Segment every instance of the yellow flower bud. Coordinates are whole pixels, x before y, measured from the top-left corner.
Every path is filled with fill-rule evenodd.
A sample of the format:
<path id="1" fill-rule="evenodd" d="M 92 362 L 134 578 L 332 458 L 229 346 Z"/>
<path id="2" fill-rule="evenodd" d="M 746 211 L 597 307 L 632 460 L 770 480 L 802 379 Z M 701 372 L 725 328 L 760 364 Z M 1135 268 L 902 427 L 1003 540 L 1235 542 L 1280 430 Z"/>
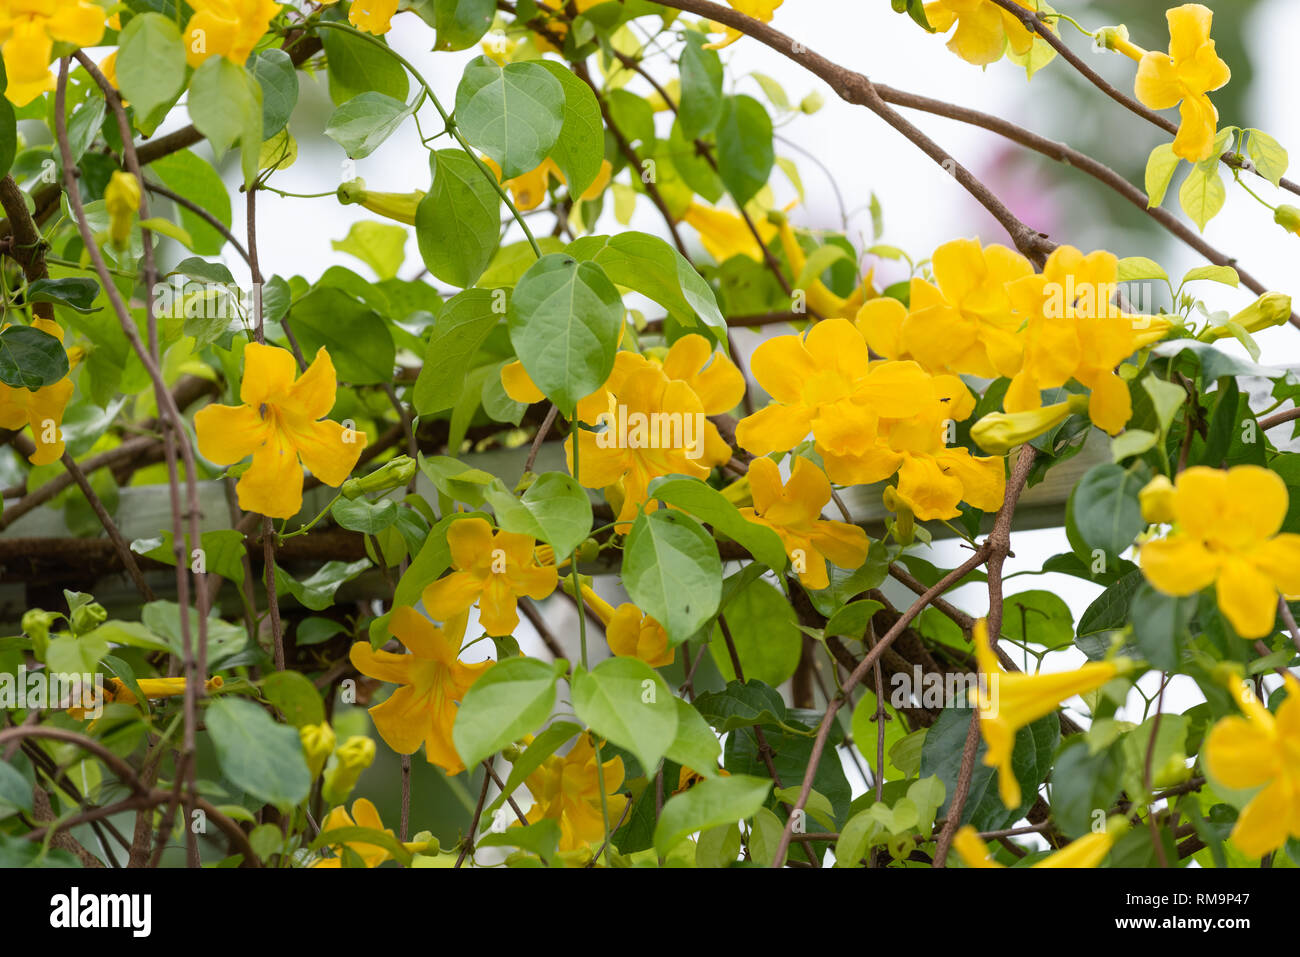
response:
<path id="1" fill-rule="evenodd" d="M 375 742 L 367 736 L 356 735 L 348 738 L 334 753 L 334 762 L 326 773 L 322 791 L 324 799 L 329 805 L 340 805 L 345 803 L 363 771 L 373 763 L 376 752 Z"/>
<path id="2" fill-rule="evenodd" d="M 801 100 L 799 107 L 800 111 L 807 115 L 812 115 L 819 111 L 823 106 L 825 101 L 823 96 L 819 93 L 815 91 L 810 93 Z"/>
<path id="3" fill-rule="evenodd" d="M 1153 524 L 1171 524 L 1175 519 L 1174 504 L 1175 487 L 1166 475 L 1161 474 L 1152 479 L 1139 493 L 1140 506 L 1144 520 Z"/>
<path id="4" fill-rule="evenodd" d="M 971 427 L 971 437 L 983 451 L 1000 456 L 1061 424 L 1072 414 L 1087 414 L 1089 397 L 1085 395 L 1072 395 L 1068 400 L 1037 409 L 1014 413 L 991 413 L 984 416 Z"/>
<path id="5" fill-rule="evenodd" d="M 1250 334 L 1285 323 L 1291 315 L 1291 297 L 1279 292 L 1269 292 L 1262 295 L 1250 305 L 1231 317 L 1228 323 L 1208 328 L 1196 337 L 1201 341 L 1211 342 L 1232 335 L 1229 324 L 1235 324 Z"/>
<path id="6" fill-rule="evenodd" d="M 416 473 L 418 466 L 415 460 L 405 455 L 399 455 L 381 467 L 363 477 L 346 480 L 340 488 L 340 495 L 349 500 L 353 500 L 365 494 L 386 491 L 406 485 Z"/>
<path id="7" fill-rule="evenodd" d="M 1282 203 L 1274 210 L 1274 221 L 1289 232 L 1300 235 L 1300 208 Z"/>
<path id="8" fill-rule="evenodd" d="M 119 170 L 113 173 L 104 193 L 105 206 L 109 215 L 109 239 L 118 248 L 126 247 L 132 227 L 139 209 L 141 194 L 139 182 L 133 174 Z"/>
<path id="9" fill-rule="evenodd" d="M 341 204 L 358 204 L 375 213 L 408 225 L 414 225 L 416 212 L 420 202 L 424 199 L 425 192 L 418 190 L 403 194 L 367 191 L 364 180 L 358 178 L 347 182 L 338 187 L 336 195 Z"/>
<path id="10" fill-rule="evenodd" d="M 320 775 L 330 755 L 334 750 L 336 743 L 336 734 L 327 721 L 314 725 L 305 725 L 299 729 L 305 757 L 313 781 Z"/>

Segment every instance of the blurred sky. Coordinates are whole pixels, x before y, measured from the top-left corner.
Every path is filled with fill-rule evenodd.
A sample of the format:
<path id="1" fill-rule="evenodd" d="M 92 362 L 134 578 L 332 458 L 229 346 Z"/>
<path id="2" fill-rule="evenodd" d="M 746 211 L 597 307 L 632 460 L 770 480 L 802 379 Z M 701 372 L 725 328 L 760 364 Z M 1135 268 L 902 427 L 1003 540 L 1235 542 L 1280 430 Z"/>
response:
<path id="1" fill-rule="evenodd" d="M 921 259 L 949 238 L 977 235 L 986 242 L 1008 242 L 1002 230 L 951 177 L 866 109 L 847 105 L 796 64 L 753 40 L 744 39 L 725 50 L 733 90 L 763 98 L 752 70 L 779 81 L 794 103 L 816 89 L 827 101 L 816 116 L 800 116 L 778 132 L 801 149 L 778 145 L 778 153 L 798 163 L 808 198 L 793 215 L 800 226 L 840 228 L 840 209 L 828 176 L 838 183 L 851 216 L 849 235 L 861 248 L 871 244 L 868 204 L 872 191 L 882 200 L 885 230 L 881 239 Z M 821 54 L 891 86 L 977 108 L 1078 146 L 1095 144 L 1139 186 L 1147 152 L 1166 135 L 1136 120 L 1097 91 L 1071 84 L 1069 65 L 1057 59 L 1030 84 L 1021 69 L 1006 60 L 983 70 L 962 61 L 883 1 L 791 0 L 778 10 L 773 24 Z M 1019 149 L 994 134 L 922 113 L 908 116 L 993 188 L 1023 220 L 1062 242 L 1155 258 L 1175 279 L 1204 260 L 1165 234 L 1111 222 L 1100 202 L 1102 187 L 1080 173 Z M 402 191 L 428 186 L 427 158 L 411 123 L 368 158 L 349 166 L 341 148 L 319 134 L 332 108 L 323 79 L 299 73 L 303 92 L 291 128 L 299 142 L 299 162 L 271 180 L 279 189 L 307 193 L 336 189 L 341 181 L 360 174 L 372 189 Z M 1249 78 L 1237 124 L 1263 128 L 1285 145 L 1300 144 L 1300 117 L 1284 97 L 1300 81 L 1300 68 L 1291 48 L 1300 24 L 1300 4 L 1287 0 L 1263 0 L 1249 7 L 1218 2 L 1215 31 L 1237 30 L 1250 53 L 1254 72 L 1229 64 Z M 330 248 L 365 211 L 325 199 L 284 199 L 265 193 L 259 199 L 259 242 L 264 272 L 314 278 L 335 262 L 367 275 L 367 266 Z M 1300 297 L 1300 240 L 1272 224 L 1271 214 L 1228 180 L 1228 205 L 1205 229 L 1205 239 L 1236 258 L 1269 287 Z M 452 104 L 463 63 L 481 51 L 432 55 L 433 31 L 412 14 L 401 14 L 387 39 L 422 71 L 446 105 Z M 1046 557 L 1068 549 L 1060 529 L 1016 533 L 1007 572 L 1038 568 Z M 1068 600 L 1077 617 L 1101 589 L 1077 579 L 1051 575 L 1018 578 L 1008 592 L 1047 587 Z M 1131 92 L 1134 64 L 1116 53 L 1095 52 L 1071 26 L 1061 25 L 1066 40 L 1117 86 Z M 1295 363 L 1300 355 L 1300 336 L 1285 326 L 1258 335 L 1266 364 Z M 1197 291 L 1211 307 L 1235 311 L 1253 300 L 1253 293 L 1201 282 Z M 1089 27 L 1116 22 L 1115 5 L 1072 1 L 1067 11 Z M 974 585 L 959 592 L 956 601 L 977 615 L 986 612 L 987 594 Z M 657 212 L 643 199 L 632 227 L 664 234 Z M 1185 686 L 1172 688 L 1165 705 L 1180 710 L 1200 699 L 1199 691 Z M 1046 668 L 1073 668 L 1083 657 L 1071 650 L 1049 656 Z M 1167 47 L 1164 25 L 1133 40 L 1150 49 Z M 549 604 L 563 634 L 573 622 L 570 609 L 557 600 Z M 905 277 L 896 262 L 878 268 L 878 285 Z M 412 236 L 402 276 L 414 276 L 421 266 Z M 1275 203 L 1288 198 L 1252 176 L 1251 187 Z M 795 197 L 781 173 L 773 173 L 779 204 Z M 957 554 L 954 544 L 937 547 L 933 560 L 941 562 Z M 243 203 L 235 203 L 234 232 L 243 235 Z M 646 63 L 661 79 L 672 75 L 670 64 Z M 596 231 L 621 229 L 608 211 Z M 520 635 L 526 651 L 541 650 L 534 636 Z M 426 106 L 427 130 L 439 129 L 435 113 Z M 1177 179 L 1165 204 L 1176 210 Z M 239 275 L 242 264 L 227 256 L 228 265 Z M 824 171 L 801 151 L 817 156 Z M 1155 675 L 1143 684 L 1151 694 Z M 637 80 L 628 88 L 646 93 Z M 1231 339 L 1222 348 L 1240 349 Z"/>

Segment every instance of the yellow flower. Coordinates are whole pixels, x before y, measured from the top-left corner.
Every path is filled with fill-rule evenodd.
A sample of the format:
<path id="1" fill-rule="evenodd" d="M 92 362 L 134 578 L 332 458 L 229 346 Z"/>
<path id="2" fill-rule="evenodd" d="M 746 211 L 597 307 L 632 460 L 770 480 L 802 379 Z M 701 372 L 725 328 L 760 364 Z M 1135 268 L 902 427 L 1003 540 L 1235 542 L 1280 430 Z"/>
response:
<path id="1" fill-rule="evenodd" d="M 454 775 L 465 768 L 453 745 L 452 732 L 457 706 L 473 683 L 492 665 L 491 661 L 469 664 L 458 660 L 465 626 L 464 614 L 452 615 L 443 628 L 435 626 L 410 606 L 397 606 L 388 621 L 391 632 L 408 648 L 409 655 L 372 649 L 368 641 L 355 642 L 350 651 L 350 660 L 360 673 L 379 680 L 400 685 L 384 702 L 369 709 L 377 731 L 393 752 L 412 755 L 424 743 L 426 759 Z"/>
<path id="2" fill-rule="evenodd" d="M 352 792 L 362 772 L 373 764 L 376 754 L 376 747 L 373 739 L 363 735 L 353 735 L 335 750 L 333 763 L 326 773 L 322 786 L 322 795 L 327 804 L 342 804 Z"/>
<path id="3" fill-rule="evenodd" d="M 785 0 L 727 0 L 730 6 L 738 12 L 759 20 L 763 22 L 771 22 L 775 11 Z M 741 31 L 725 25 L 721 27 L 725 32 L 724 40 L 704 45 L 706 49 L 720 49 L 730 45 L 744 35 Z"/>
<path id="4" fill-rule="evenodd" d="M 1234 675 L 1228 683 L 1245 717 L 1229 716 L 1219 720 L 1206 738 L 1203 755 L 1208 773 L 1218 784 L 1234 789 L 1260 788 L 1241 812 L 1230 837 L 1241 850 L 1252 857 L 1260 857 L 1282 846 L 1289 837 L 1300 839 L 1300 681 L 1288 673 L 1285 678 L 1286 697 L 1274 715 L 1255 697 L 1250 686 Z"/>
<path id="5" fill-rule="evenodd" d="M 1176 155 L 1194 163 L 1208 159 L 1213 152 L 1218 112 L 1206 94 L 1225 85 L 1231 78 L 1230 68 L 1216 53 L 1214 41 L 1209 38 L 1213 11 L 1201 4 L 1186 4 L 1166 11 L 1170 34 L 1169 54 L 1156 51 L 1146 52 L 1139 61 L 1135 82 L 1135 94 L 1142 103 L 1153 109 L 1165 109 L 1180 104 L 1181 121 L 1172 147 Z"/>
<path id="6" fill-rule="evenodd" d="M 125 248 L 130 237 L 131 228 L 138 213 L 141 196 L 140 183 L 134 175 L 125 171 L 117 170 L 112 173 L 104 194 L 105 208 L 109 215 L 109 239 L 117 248 Z"/>
<path id="7" fill-rule="evenodd" d="M 510 635 L 518 625 L 517 602 L 519 595 L 541 600 L 551 594 L 558 583 L 555 566 L 539 564 L 535 556 L 535 540 L 529 536 L 505 531 L 493 532 L 486 520 L 475 517 L 454 521 L 446 531 L 454 572 L 427 585 L 423 595 L 424 606 L 435 619 L 448 621 L 462 615 L 477 601 L 481 626 L 491 636 Z"/>
<path id="8" fill-rule="evenodd" d="M 1138 555 L 1144 576 L 1158 591 L 1177 596 L 1192 595 L 1215 583 L 1219 609 L 1242 638 L 1261 638 L 1272 632 L 1279 592 L 1287 596 L 1300 595 L 1300 534 L 1279 533 L 1290 500 L 1285 482 L 1274 472 L 1258 466 L 1242 465 L 1224 471 L 1200 466 L 1190 468 L 1177 475 L 1172 502 L 1174 529 L 1166 538 L 1145 542 Z"/>
<path id="9" fill-rule="evenodd" d="M 802 584 L 811 589 L 823 589 L 829 585 L 826 560 L 844 569 L 857 569 L 867 558 L 868 538 L 864 530 L 848 523 L 821 519 L 821 510 L 830 502 L 832 490 L 826 475 L 809 460 L 796 456 L 788 483 L 782 483 L 778 466 L 769 458 L 759 457 L 750 462 L 749 474 L 754 506 L 739 509 L 748 521 L 773 529 L 782 541 Z"/>
<path id="10" fill-rule="evenodd" d="M 859 311 L 867 297 L 873 275 L 869 272 L 847 299 L 833 293 L 818 279 L 813 279 L 803 291 L 807 306 L 823 319 L 836 318 L 851 319 Z M 801 276 L 806 264 L 806 256 L 796 237 L 788 218 L 782 215 L 771 214 L 779 219 L 778 233 L 783 251 L 790 265 L 795 281 Z"/>
<path id="11" fill-rule="evenodd" d="M 675 650 L 669 647 L 667 633 L 657 620 L 641 611 L 634 603 L 622 603 L 616 610 L 588 585 L 582 584 L 581 591 L 585 602 L 605 626 L 607 643 L 616 656 L 635 657 L 656 668 L 671 665 L 675 657 Z"/>
<path id="12" fill-rule="evenodd" d="M 74 390 L 70 374 L 59 381 L 35 390 L 12 387 L 0 382 L 0 428 L 19 430 L 25 425 L 30 425 L 36 450 L 29 458 L 33 465 L 45 465 L 61 460 L 65 450 L 61 427 L 63 417 Z M 32 326 L 54 336 L 62 342 L 64 337 L 63 329 L 53 320 L 38 318 L 32 322 Z M 70 364 L 74 365 L 81 356 L 81 349 L 68 350 Z"/>
<path id="13" fill-rule="evenodd" d="M 303 480 L 299 459 L 314 476 L 328 486 L 337 487 L 349 476 L 367 442 L 365 434 L 324 419 L 334 404 L 338 381 L 328 352 L 322 346 L 308 369 L 297 380 L 293 355 L 281 348 L 252 343 L 245 348 L 245 368 L 240 390 L 241 406 L 207 405 L 194 416 L 200 454 L 218 465 L 231 465 L 251 455 L 252 463 L 239 479 L 236 487 L 240 508 L 275 518 L 290 518 L 301 509 Z"/>
<path id="14" fill-rule="evenodd" d="M 136 680 L 140 691 L 147 699 L 154 699 L 183 696 L 185 692 L 186 681 L 185 677 L 170 677 L 166 678 L 147 678 Z M 104 687 L 103 700 L 105 704 L 113 703 L 136 704 L 138 700 L 121 679 L 114 677 L 108 679 Z M 206 680 L 204 687 L 208 692 L 222 688 L 224 681 L 219 675 Z M 86 709 L 81 707 L 67 708 L 67 713 L 76 720 L 83 720 Z"/>
<path id="15" fill-rule="evenodd" d="M 1016 55 L 1023 55 L 1029 52 L 1034 37 L 1017 17 L 989 0 L 935 0 L 924 5 L 926 19 L 938 33 L 947 33 L 955 23 L 957 28 L 946 45 L 952 52 L 972 64 L 983 66 L 1000 60 L 1008 43 Z M 1038 9 L 1037 0 L 1026 0 L 1018 5 L 1034 10 Z"/>
<path id="16" fill-rule="evenodd" d="M 757 381 L 774 398 L 774 403 L 739 422 L 736 432 L 738 445 L 758 456 L 791 449 L 811 432 L 832 451 L 855 452 L 873 443 L 873 417 L 905 418 L 919 413 L 931 395 L 930 377 L 914 362 L 870 362 L 866 343 L 851 321 L 834 317 L 817 323 L 803 336 L 796 334 L 774 337 L 759 344 L 751 359 L 751 370 Z"/>
<path id="17" fill-rule="evenodd" d="M 525 781 L 535 801 L 526 816 L 530 824 L 550 817 L 559 823 L 561 836 L 558 847 L 559 851 L 574 851 L 604 839 L 604 825 L 594 743 L 589 734 L 582 734 L 566 756 L 549 756 Z M 622 758 L 616 756 L 602 764 L 606 796 L 605 802 L 611 829 L 621 817 L 628 797 L 618 793 L 625 777 Z"/>
<path id="18" fill-rule="evenodd" d="M 911 280 L 908 311 L 887 299 L 869 301 L 858 314 L 859 327 L 874 351 L 889 359 L 913 359 L 931 373 L 947 372 L 991 378 L 1014 375 L 1020 368 L 1023 347 L 1017 332 L 1022 320 L 1014 314 L 1006 284 L 1034 274 L 1030 261 L 1010 248 L 995 243 L 982 248 L 976 239 L 962 239 L 943 244 L 934 251 L 932 265 L 935 285 L 916 277 Z"/>
<path id="19" fill-rule="evenodd" d="M 656 477 L 675 473 L 705 479 L 712 467 L 729 461 L 733 452 L 707 417 L 732 410 L 744 394 L 744 380 L 736 366 L 699 334 L 688 334 L 675 342 L 661 362 L 627 351 L 618 353 L 612 374 L 601 389 L 577 403 L 577 419 L 604 427 L 601 432 L 580 429 L 579 482 L 589 488 L 605 488 L 612 501 L 621 497 L 616 518 L 622 527 L 631 522 L 647 499 L 649 482 Z M 573 465 L 572 435 L 564 443 L 571 472 Z"/>
<path id="20" fill-rule="evenodd" d="M 501 183 L 511 192 L 512 201 L 523 212 L 539 207 L 546 197 L 549 181 L 553 178 L 560 183 L 567 185 L 567 180 L 556 162 L 548 155 L 537 168 Z M 608 160 L 602 159 L 601 167 L 596 178 L 578 198 L 585 201 L 597 199 L 608 184 L 612 174 L 612 166 Z M 501 181 L 502 169 L 490 156 L 483 156 L 482 160 Z"/>
<path id="21" fill-rule="evenodd" d="M 702 245 L 716 263 L 721 264 L 735 256 L 742 255 L 760 263 L 764 260 L 762 248 L 747 224 L 739 214 L 723 209 L 703 205 L 692 201 L 681 219 L 698 232 Z M 764 219 L 754 224 L 765 245 L 778 232 L 774 225 Z"/>
<path id="22" fill-rule="evenodd" d="M 106 19 L 104 8 L 89 0 L 6 0 L 0 7 L 0 42 L 7 79 L 6 97 L 16 106 L 24 106 L 38 96 L 55 88 L 55 78 L 49 69 L 55 41 L 81 47 L 93 47 L 102 39 Z"/>
<path id="23" fill-rule="evenodd" d="M 337 741 L 335 732 L 326 720 L 318 724 L 305 725 L 299 728 L 300 737 L 309 771 L 313 781 L 321 774 L 329 757 L 334 751 Z"/>
<path id="24" fill-rule="evenodd" d="M 980 677 L 979 687 L 970 691 L 971 704 L 980 708 L 979 726 L 987 748 L 984 764 L 998 769 L 1000 798 L 1007 808 L 1018 808 L 1021 802 L 1021 790 L 1012 768 L 1012 756 L 1018 730 L 1053 712 L 1068 698 L 1096 690 L 1121 673 L 1120 665 L 1113 662 L 1088 662 L 1075 671 L 1034 675 L 1004 672 L 990 643 L 986 621 L 982 619 L 975 624 L 973 635 Z"/>
<path id="25" fill-rule="evenodd" d="M 385 828 L 374 804 L 369 799 L 359 798 L 353 803 L 351 816 L 343 806 L 333 808 L 322 822 L 320 830 L 324 833 L 342 828 L 361 827 L 382 832 L 394 838 L 393 831 Z M 375 868 L 390 858 L 390 852 L 381 846 L 358 842 L 347 842 L 342 845 L 329 845 L 336 856 L 322 858 L 311 866 L 315 868 L 339 868 L 343 866 L 342 847 L 346 847 L 358 855 L 366 868 Z"/>
<path id="26" fill-rule="evenodd" d="M 279 12 L 280 4 L 270 0 L 192 0 L 191 5 L 196 12 L 189 20 L 184 38 L 187 59 L 190 65 L 196 68 L 212 56 L 219 55 L 240 66 L 244 65 L 256 44 L 267 31 L 270 21 Z"/>
<path id="27" fill-rule="evenodd" d="M 1050 255 L 1041 274 L 1027 276 L 1008 283 L 1007 290 L 1017 311 L 1026 321 L 1023 365 L 1013 378 L 1004 402 L 1007 412 L 1029 411 L 1041 407 L 1041 390 L 1057 388 L 1073 379 L 1091 390 L 1088 413 L 1093 423 L 1111 435 L 1118 434 L 1133 414 L 1128 387 L 1114 369 L 1138 348 L 1138 328 L 1162 334 L 1169 324 L 1165 319 L 1125 315 L 1110 301 L 1118 289 L 1118 258 L 1102 249 L 1085 255 L 1072 246 L 1060 246 Z"/>
<path id="28" fill-rule="evenodd" d="M 1096 868 L 1109 852 L 1118 838 L 1127 829 L 1125 820 L 1118 816 L 1111 819 L 1106 830 L 1091 833 L 1072 841 L 1065 847 L 1030 865 L 1034 868 Z M 968 868 L 999 868 L 1004 866 L 991 859 L 988 847 L 971 825 L 965 825 L 955 835 L 952 846 Z"/>
<path id="29" fill-rule="evenodd" d="M 353 0 L 349 13 L 349 21 L 359 29 L 375 35 L 381 35 L 390 31 L 392 18 L 397 11 L 398 0 Z"/>
<path id="30" fill-rule="evenodd" d="M 970 432 L 971 437 L 982 450 L 998 455 L 1002 455 L 1061 424 L 1073 414 L 1084 414 L 1088 411 L 1089 397 L 1082 395 L 1071 395 L 1067 400 L 1049 405 L 1011 413 L 988 413 L 972 426 Z"/>
<path id="31" fill-rule="evenodd" d="M 1166 475 L 1158 474 L 1139 492 L 1139 499 L 1142 516 L 1147 523 L 1160 524 L 1172 524 L 1175 520 L 1174 504 L 1175 498 L 1175 487 Z"/>

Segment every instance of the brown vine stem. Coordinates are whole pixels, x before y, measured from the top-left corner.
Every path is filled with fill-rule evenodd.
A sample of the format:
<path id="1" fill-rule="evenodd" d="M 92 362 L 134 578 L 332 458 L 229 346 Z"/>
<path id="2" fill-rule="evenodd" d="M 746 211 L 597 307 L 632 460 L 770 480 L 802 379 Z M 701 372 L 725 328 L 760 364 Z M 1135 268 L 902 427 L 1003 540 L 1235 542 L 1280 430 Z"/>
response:
<path id="1" fill-rule="evenodd" d="M 1300 627 L 1297 626 L 1297 622 L 1285 598 L 1280 596 L 1279 601 L 1279 613 L 1283 620 L 1290 636 L 1298 651 L 1300 651 Z"/>
<path id="2" fill-rule="evenodd" d="M 66 91 L 70 57 L 61 57 L 55 105 L 56 138 L 62 159 L 65 192 L 85 248 L 126 337 L 151 379 L 160 416 L 171 428 L 165 431 L 178 599 L 182 611 L 180 624 L 186 676 L 184 744 L 177 775 L 188 779 L 189 805 L 192 810 L 197 793 L 194 763 L 197 695 L 204 693 L 198 670 L 206 667 L 207 599 L 205 572 L 195 572 L 198 626 L 198 651 L 196 660 L 190 617 L 190 593 L 185 544 L 185 527 L 175 448 L 178 444 L 185 462 L 191 543 L 197 548 L 200 542 L 199 506 L 196 463 L 184 429 L 183 419 L 161 373 L 157 333 L 157 318 L 153 308 L 153 288 L 156 277 L 151 237 L 145 232 L 144 245 L 147 326 L 150 342 L 146 347 L 114 282 L 87 220 L 68 143 L 66 108 Z M 131 136 L 131 130 L 119 95 L 87 55 L 78 50 L 73 55 L 102 90 L 115 116 L 124 145 L 124 159 L 130 172 L 144 182 Z M 191 866 L 198 866 L 197 839 L 187 828 L 187 847 Z M 143 219 L 148 217 L 147 193 L 141 189 L 140 214 Z"/>
<path id="3" fill-rule="evenodd" d="M 1002 570 L 1010 551 L 1011 526 L 1018 499 L 1023 491 L 1037 454 L 1032 445 L 1024 444 L 1021 449 L 1007 485 L 1003 504 L 996 516 L 993 528 L 986 540 L 989 605 L 987 624 L 990 643 L 996 648 L 1001 631 L 1003 616 L 1003 593 Z M 954 837 L 959 826 L 969 793 L 980 738 L 978 709 L 972 708 L 970 724 L 963 750 L 955 792 L 947 814 L 947 821 L 936 842 L 934 867 L 944 867 Z"/>
<path id="4" fill-rule="evenodd" d="M 1127 95 L 1106 80 L 1090 67 L 1033 11 L 1012 0 L 991 0 L 996 4 L 1018 18 L 1030 32 L 1038 33 L 1070 65 L 1101 92 L 1130 111 L 1171 135 L 1177 135 L 1178 126 L 1166 117 L 1150 109 L 1134 98 Z M 1225 152 L 1219 159 L 1234 170 L 1243 168 L 1242 162 L 1234 154 Z M 1280 187 L 1300 196 L 1300 185 L 1284 178 L 1280 182 Z"/>
<path id="5" fill-rule="evenodd" d="M 702 16 L 739 30 L 799 64 L 826 82 L 839 97 L 849 103 L 866 107 L 916 146 L 946 171 L 1004 227 L 1018 250 L 1040 267 L 1056 244 L 1041 233 L 1025 224 L 980 180 L 927 135 L 890 107 L 881 97 L 869 77 L 832 62 L 804 44 L 758 20 L 708 0 L 656 0 L 660 5 Z"/>
<path id="6" fill-rule="evenodd" d="M 1278 412 L 1259 420 L 1259 427 L 1265 431 L 1289 421 L 1300 419 L 1300 406 L 1294 408 L 1285 410 Z"/>
<path id="7" fill-rule="evenodd" d="M 945 575 L 910 606 L 858 663 L 845 681 L 839 693 L 828 704 L 826 713 L 820 722 L 795 809 L 804 809 L 812 789 L 814 777 L 823 755 L 835 716 L 853 690 L 871 670 L 882 654 L 931 601 L 985 561 L 990 551 L 987 541 L 966 561 Z M 784 859 L 790 845 L 794 816 L 787 821 L 773 864 Z"/>

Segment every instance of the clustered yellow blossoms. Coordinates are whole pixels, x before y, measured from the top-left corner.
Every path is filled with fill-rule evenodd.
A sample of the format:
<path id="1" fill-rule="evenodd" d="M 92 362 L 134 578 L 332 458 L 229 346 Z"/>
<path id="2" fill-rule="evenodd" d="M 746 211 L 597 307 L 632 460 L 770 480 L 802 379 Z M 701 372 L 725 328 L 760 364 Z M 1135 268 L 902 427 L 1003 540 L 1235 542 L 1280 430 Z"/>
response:
<path id="1" fill-rule="evenodd" d="M 605 813 L 612 827 L 622 818 L 628 796 L 620 793 L 625 773 L 621 757 L 616 756 L 602 764 L 605 792 L 603 810 L 595 744 L 589 734 L 582 734 L 565 756 L 551 755 L 524 781 L 535 801 L 526 816 L 530 824 L 545 819 L 555 819 L 560 827 L 559 852 L 578 851 L 605 837 Z"/>
<path id="2" fill-rule="evenodd" d="M 987 748 L 983 764 L 998 769 L 999 796 L 1007 808 L 1018 808 L 1021 804 L 1021 788 L 1011 765 L 1017 731 L 1034 721 L 1052 713 L 1067 699 L 1096 690 L 1126 670 L 1128 661 L 1090 662 L 1073 671 L 1043 674 L 1007 673 L 1002 669 L 989 637 L 987 623 L 982 619 L 975 624 L 973 636 L 979 673 L 979 686 L 970 692 L 971 705 L 979 708 L 979 727 Z"/>
<path id="3" fill-rule="evenodd" d="M 1288 673 L 1285 677 L 1286 698 L 1273 714 L 1255 697 L 1252 687 L 1235 676 L 1228 683 L 1245 717 L 1227 716 L 1216 723 L 1206 739 L 1203 756 L 1207 771 L 1214 781 L 1230 789 L 1259 789 L 1242 810 L 1230 838 L 1245 853 L 1258 858 L 1281 847 L 1289 838 L 1300 839 L 1300 681 Z"/>
<path id="4" fill-rule="evenodd" d="M 106 18 L 105 8 L 89 0 L 0 0 L 0 42 L 7 79 L 6 97 L 15 105 L 23 106 L 42 94 L 55 89 L 55 78 L 49 68 L 55 42 L 69 43 L 79 47 L 95 46 L 103 36 Z"/>
<path id="5" fill-rule="evenodd" d="M 239 406 L 210 404 L 195 414 L 194 421 L 200 454 L 218 465 L 232 465 L 252 455 L 252 464 L 240 477 L 236 487 L 240 508 L 275 518 L 290 518 L 302 508 L 303 476 L 299 459 L 317 479 L 334 488 L 342 484 L 355 466 L 367 441 L 364 434 L 323 418 L 334 405 L 337 386 L 335 368 L 324 346 L 306 371 L 298 378 L 293 355 L 285 349 L 254 343 L 247 345 Z"/>
<path id="6" fill-rule="evenodd" d="M 46 465 L 59 460 L 64 455 L 65 445 L 62 435 L 61 423 L 74 389 L 70 374 L 57 382 L 32 390 L 0 383 L 0 428 L 18 430 L 29 424 L 36 448 L 29 460 L 34 465 Z M 54 320 L 38 318 L 32 322 L 32 326 L 63 341 L 64 331 Z M 81 357 L 81 349 L 75 348 L 68 351 L 70 363 L 74 363 Z"/>
<path id="7" fill-rule="evenodd" d="M 1217 55 L 1214 41 L 1209 38 L 1213 12 L 1202 4 L 1192 3 L 1166 10 L 1170 39 L 1168 53 L 1144 50 L 1129 41 L 1123 28 L 1107 31 L 1103 38 L 1107 45 L 1138 62 L 1134 94 L 1145 105 L 1153 109 L 1165 109 L 1179 105 L 1181 121 L 1173 145 L 1175 155 L 1194 163 L 1206 160 L 1212 155 L 1219 113 L 1206 94 L 1227 85 L 1232 75 L 1228 65 Z"/>
<path id="8" fill-rule="evenodd" d="M 397 606 L 388 621 L 392 633 L 407 647 L 409 655 L 372 649 L 368 641 L 357 642 L 351 647 L 350 660 L 360 673 L 379 680 L 400 685 L 384 702 L 368 710 L 381 737 L 397 753 L 412 754 L 424 743 L 426 760 L 454 775 L 465 768 L 453 744 L 452 733 L 457 706 L 473 683 L 492 665 L 491 661 L 469 664 L 459 659 L 466 618 L 463 612 L 451 618 L 440 629 L 410 606 Z"/>
<path id="9" fill-rule="evenodd" d="M 1173 530 L 1163 538 L 1147 541 L 1139 550 L 1139 561 L 1145 577 L 1158 591 L 1177 596 L 1192 595 L 1211 585 L 1216 585 L 1218 607 L 1240 636 L 1253 639 L 1267 636 L 1273 628 L 1279 595 L 1300 597 L 1300 534 L 1279 533 L 1288 508 L 1289 496 L 1284 480 L 1275 472 L 1258 466 L 1244 465 L 1225 470 L 1196 466 L 1179 473 L 1175 484 L 1162 477 L 1148 486 L 1142 500 L 1144 517 L 1150 522 L 1173 525 Z"/>
<path id="10" fill-rule="evenodd" d="M 266 32 L 271 21 L 279 11 L 281 5 L 271 0 L 194 0 L 190 4 L 196 11 L 188 22 L 184 38 L 187 59 L 190 65 L 196 68 L 213 56 L 222 56 L 240 66 L 244 65 L 256 44 Z"/>

